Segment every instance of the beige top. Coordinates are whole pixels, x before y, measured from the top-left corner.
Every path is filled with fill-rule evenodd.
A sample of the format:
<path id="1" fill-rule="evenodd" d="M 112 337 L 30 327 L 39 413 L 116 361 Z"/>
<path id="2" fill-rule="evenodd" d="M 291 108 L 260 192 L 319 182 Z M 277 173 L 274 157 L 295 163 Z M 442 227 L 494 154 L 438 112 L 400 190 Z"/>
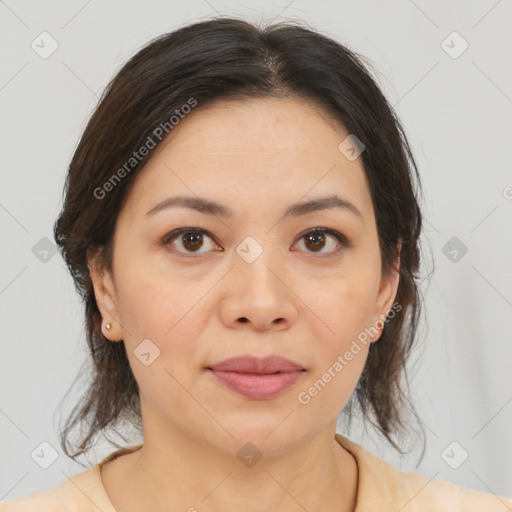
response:
<path id="1" fill-rule="evenodd" d="M 358 484 L 356 512 L 453 512 L 457 511 L 472 512 L 503 512 L 512 511 L 512 500 L 429 478 L 419 474 L 399 471 L 387 463 L 341 435 L 336 434 L 336 440 L 355 457 L 358 468 Z M 112 453 L 91 469 L 73 476 L 50 489 L 33 493 L 11 501 L 0 503 L 0 512 L 116 512 L 107 495 L 100 476 L 101 465 L 124 454 L 140 449 L 143 445 L 138 445 L 121 449 Z"/>

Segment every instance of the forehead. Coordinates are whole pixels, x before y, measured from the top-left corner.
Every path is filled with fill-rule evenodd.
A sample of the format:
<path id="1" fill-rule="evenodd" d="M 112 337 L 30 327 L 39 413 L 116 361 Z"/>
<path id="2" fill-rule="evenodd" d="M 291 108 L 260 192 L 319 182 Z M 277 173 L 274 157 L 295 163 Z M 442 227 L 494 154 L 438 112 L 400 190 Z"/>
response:
<path id="1" fill-rule="evenodd" d="M 261 158 L 279 158 L 278 148 L 287 153 L 294 151 L 298 159 L 302 153 L 316 153 L 327 150 L 336 150 L 341 138 L 348 135 L 344 126 L 335 120 L 313 102 L 298 98 L 254 98 L 242 101 L 238 100 L 220 100 L 203 108 L 199 105 L 178 124 L 173 129 L 159 149 L 159 153 L 168 149 L 175 154 L 185 151 L 189 151 L 192 147 L 213 153 L 224 151 L 234 156 L 255 151 L 261 152 Z"/>
<path id="2" fill-rule="evenodd" d="M 137 177 L 128 203 L 136 202 L 141 208 L 150 207 L 170 193 L 179 192 L 217 198 L 221 202 L 229 202 L 241 198 L 261 204 L 287 204 L 306 199 L 337 193 L 355 203 L 364 215 L 373 213 L 369 192 L 361 158 L 351 161 L 337 148 L 349 134 L 343 125 L 335 120 L 314 103 L 299 99 L 258 99 L 240 101 L 219 101 L 203 108 L 199 105 L 178 124 L 154 151 L 149 161 Z"/>

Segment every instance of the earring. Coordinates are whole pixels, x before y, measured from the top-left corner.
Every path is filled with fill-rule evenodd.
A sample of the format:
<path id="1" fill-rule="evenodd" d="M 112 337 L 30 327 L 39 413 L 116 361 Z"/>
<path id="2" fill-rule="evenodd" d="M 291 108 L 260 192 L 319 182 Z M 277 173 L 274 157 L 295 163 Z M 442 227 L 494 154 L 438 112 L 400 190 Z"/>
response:
<path id="1" fill-rule="evenodd" d="M 110 332 L 112 325 L 111 327 L 111 323 L 109 322 L 107 322 L 105 326 L 106 330 L 109 330 Z"/>

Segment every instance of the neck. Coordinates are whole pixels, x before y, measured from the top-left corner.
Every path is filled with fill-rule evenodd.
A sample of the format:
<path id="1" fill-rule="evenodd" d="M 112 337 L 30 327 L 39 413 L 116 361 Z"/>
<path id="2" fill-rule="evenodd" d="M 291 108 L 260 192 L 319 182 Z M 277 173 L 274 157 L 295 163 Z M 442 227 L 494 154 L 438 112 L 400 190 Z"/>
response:
<path id="1" fill-rule="evenodd" d="M 145 435 L 144 446 L 134 454 L 126 475 L 129 483 L 125 487 L 130 496 L 129 503 L 158 512 L 169 511 L 169 503 L 176 510 L 233 512 L 237 511 L 256 512 L 263 510 L 286 512 L 305 510 L 326 511 L 354 511 L 357 495 L 357 465 L 353 456 L 337 443 L 333 429 L 278 454 L 264 456 L 257 460 L 258 453 L 247 445 L 245 456 L 224 452 L 204 440 L 186 438 L 185 434 L 168 438 L 164 444 L 156 437 Z"/>

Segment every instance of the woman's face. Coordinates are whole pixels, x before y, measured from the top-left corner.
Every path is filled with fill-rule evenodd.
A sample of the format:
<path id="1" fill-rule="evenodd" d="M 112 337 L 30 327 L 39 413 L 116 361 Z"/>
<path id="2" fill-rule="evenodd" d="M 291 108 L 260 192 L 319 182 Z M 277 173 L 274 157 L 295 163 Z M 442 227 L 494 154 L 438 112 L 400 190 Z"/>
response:
<path id="1" fill-rule="evenodd" d="M 124 340 L 130 364 L 140 389 L 145 436 L 175 434 L 211 443 L 226 452 L 234 453 L 249 440 L 263 451 L 278 451 L 307 440 L 332 427 L 354 389 L 365 364 L 371 337 L 364 333 L 385 317 L 392 305 L 398 285 L 398 273 L 383 279 L 374 211 L 361 159 L 338 147 L 350 134 L 317 108 L 296 99 L 259 99 L 242 102 L 219 102 L 202 110 L 200 105 L 179 123 L 154 153 L 134 183 L 117 222 L 114 240 L 112 275 L 93 272 L 96 297 L 105 322 L 110 321 L 114 328 L 103 333 L 112 340 Z M 275 377 L 229 375 L 210 369 L 229 357 L 280 355 L 298 364 L 301 371 Z M 198 209 L 186 206 L 185 199 L 170 205 L 170 198 L 187 197 L 192 206 L 214 202 L 219 207 Z M 219 376 L 240 378 L 236 388 L 229 387 Z M 328 231 L 311 233 L 317 227 Z M 308 208 L 299 205 L 314 201 Z"/>

